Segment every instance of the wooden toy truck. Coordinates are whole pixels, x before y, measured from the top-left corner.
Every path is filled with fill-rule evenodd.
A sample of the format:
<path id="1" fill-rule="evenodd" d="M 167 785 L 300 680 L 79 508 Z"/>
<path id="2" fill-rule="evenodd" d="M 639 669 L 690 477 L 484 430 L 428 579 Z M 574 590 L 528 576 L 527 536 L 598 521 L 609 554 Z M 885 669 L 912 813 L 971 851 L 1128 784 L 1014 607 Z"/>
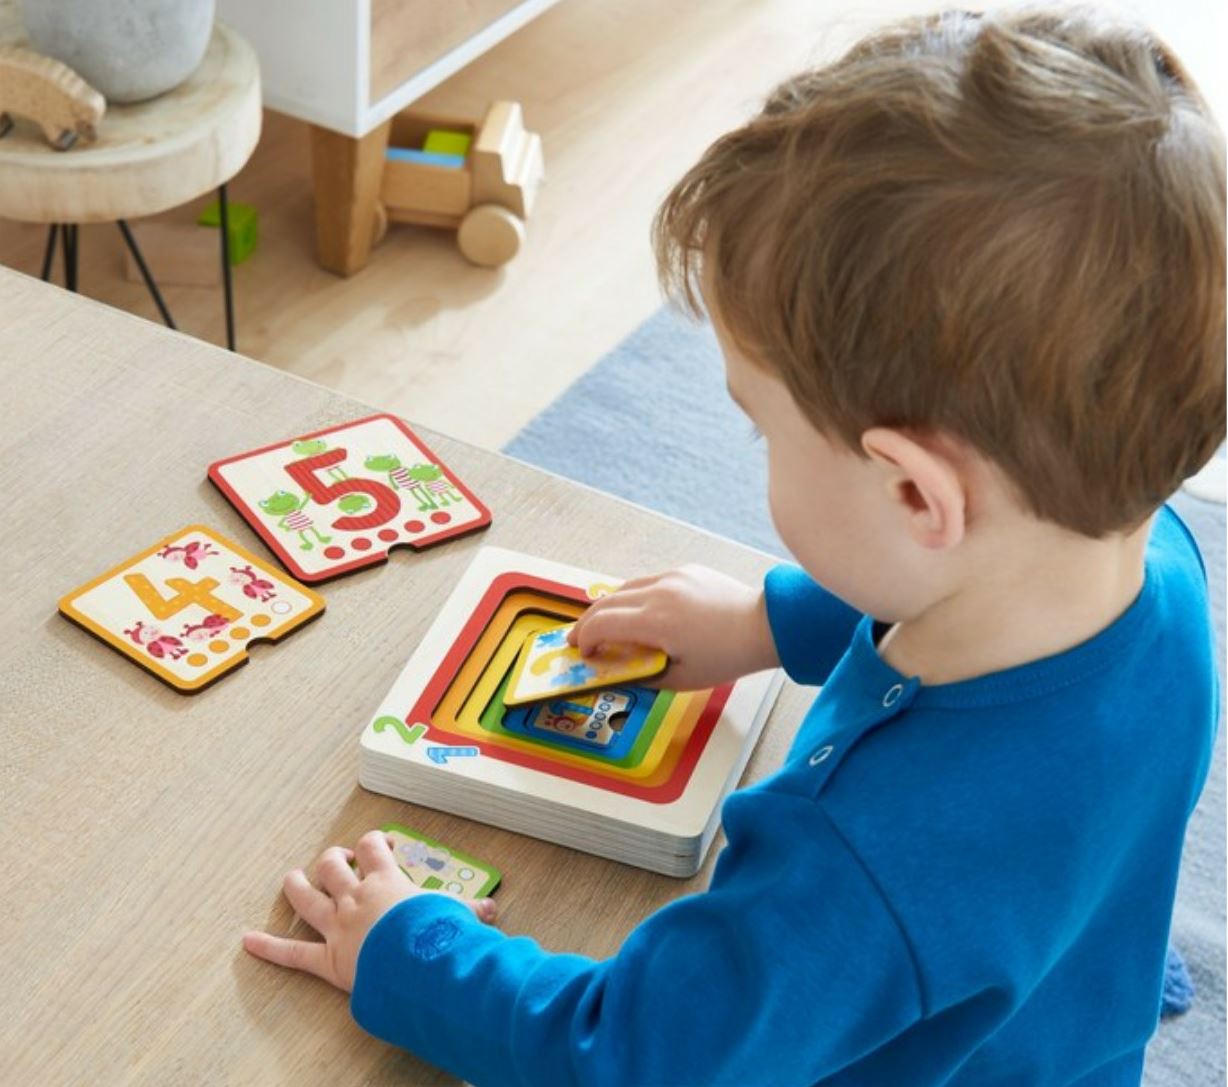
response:
<path id="1" fill-rule="evenodd" d="M 526 221 L 544 172 L 540 136 L 524 129 L 521 107 L 514 101 L 493 102 L 481 122 L 405 111 L 392 118 L 389 141 L 390 157 L 398 148 L 421 149 L 429 131 L 441 129 L 470 135 L 472 141 L 461 165 L 455 167 L 386 157 L 376 214 L 374 239 L 377 244 L 384 236 L 389 222 L 417 224 L 456 230 L 459 250 L 468 260 L 480 266 L 497 267 L 514 258 L 524 241 Z"/>

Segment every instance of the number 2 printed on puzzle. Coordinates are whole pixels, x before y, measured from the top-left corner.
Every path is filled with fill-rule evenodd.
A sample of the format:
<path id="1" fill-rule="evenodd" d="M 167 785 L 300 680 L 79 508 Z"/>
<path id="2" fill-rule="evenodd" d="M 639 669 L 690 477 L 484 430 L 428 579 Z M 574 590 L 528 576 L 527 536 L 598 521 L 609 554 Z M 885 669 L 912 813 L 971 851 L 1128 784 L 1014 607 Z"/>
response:
<path id="1" fill-rule="evenodd" d="M 406 545 L 419 549 L 488 526 L 491 513 L 400 419 L 381 414 L 215 462 L 208 475 L 294 575 L 313 583 L 385 560 L 391 547 Z"/>

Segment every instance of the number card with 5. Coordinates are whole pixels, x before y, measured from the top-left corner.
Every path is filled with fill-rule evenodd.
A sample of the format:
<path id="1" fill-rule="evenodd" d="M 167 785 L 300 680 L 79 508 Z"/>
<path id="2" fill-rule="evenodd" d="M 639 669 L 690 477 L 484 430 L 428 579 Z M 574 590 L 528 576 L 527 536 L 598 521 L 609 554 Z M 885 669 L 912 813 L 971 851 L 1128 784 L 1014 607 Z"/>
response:
<path id="1" fill-rule="evenodd" d="M 389 549 L 403 545 L 418 549 L 489 526 L 491 513 L 401 420 L 389 415 L 378 415 L 307 434 L 213 463 L 207 475 L 298 579 L 317 582 L 387 560 Z"/>
<path id="2" fill-rule="evenodd" d="M 63 597 L 58 604 L 61 613 L 179 691 L 191 693 L 204 688 L 248 660 L 247 647 L 254 641 L 277 641 L 324 611 L 324 598 L 204 525 L 193 525 L 172 534 Z"/>

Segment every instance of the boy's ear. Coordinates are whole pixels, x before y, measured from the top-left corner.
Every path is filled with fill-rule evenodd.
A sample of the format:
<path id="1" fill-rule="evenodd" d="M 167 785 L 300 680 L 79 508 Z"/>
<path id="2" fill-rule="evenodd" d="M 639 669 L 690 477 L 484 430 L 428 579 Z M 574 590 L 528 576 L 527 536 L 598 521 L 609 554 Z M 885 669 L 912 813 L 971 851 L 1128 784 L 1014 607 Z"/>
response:
<path id="1" fill-rule="evenodd" d="M 948 549 L 962 542 L 966 527 L 966 489 L 956 462 L 933 444 L 923 444 L 900 431 L 884 427 L 875 427 L 864 432 L 861 439 L 862 448 L 871 461 L 884 469 L 889 494 L 906 516 L 909 530 L 914 540 L 922 547 L 933 549 Z"/>

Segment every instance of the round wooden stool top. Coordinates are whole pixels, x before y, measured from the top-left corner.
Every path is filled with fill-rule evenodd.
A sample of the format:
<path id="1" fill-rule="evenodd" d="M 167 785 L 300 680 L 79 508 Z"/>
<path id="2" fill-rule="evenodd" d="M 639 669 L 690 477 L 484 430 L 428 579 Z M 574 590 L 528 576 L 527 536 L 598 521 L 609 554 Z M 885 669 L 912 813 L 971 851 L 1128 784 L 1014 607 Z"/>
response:
<path id="1" fill-rule="evenodd" d="M 0 140 L 0 218 L 39 223 L 73 223 L 106 222 L 149 215 L 183 204 L 231 179 L 244 165 L 258 141 L 261 124 L 261 94 L 258 63 L 254 52 L 243 38 L 218 23 L 200 66 L 186 82 L 157 98 L 130 105 L 108 105 L 93 143 L 80 142 L 67 152 L 51 149 L 36 125 L 18 116 L 13 130 Z M 0 44 L 30 46 L 13 4 L 0 2 Z"/>

